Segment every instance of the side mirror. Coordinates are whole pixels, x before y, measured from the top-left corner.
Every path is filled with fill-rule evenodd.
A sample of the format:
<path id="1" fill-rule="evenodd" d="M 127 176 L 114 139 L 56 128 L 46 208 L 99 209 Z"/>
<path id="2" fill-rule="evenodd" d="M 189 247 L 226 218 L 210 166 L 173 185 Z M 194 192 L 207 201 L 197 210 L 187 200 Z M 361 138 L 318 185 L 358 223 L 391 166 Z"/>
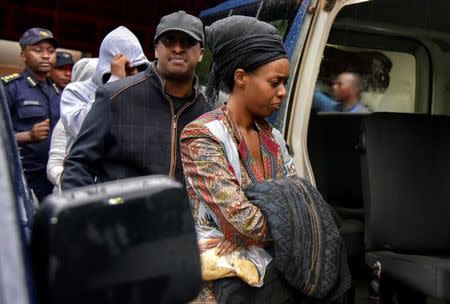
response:
<path id="1" fill-rule="evenodd" d="M 183 186 L 165 176 L 147 176 L 99 184 L 64 192 L 59 195 L 52 195 L 47 198 L 36 216 L 32 234 L 32 262 L 40 303 L 96 303 L 184 303 L 195 298 L 201 288 L 201 275 L 199 253 L 191 210 Z"/>

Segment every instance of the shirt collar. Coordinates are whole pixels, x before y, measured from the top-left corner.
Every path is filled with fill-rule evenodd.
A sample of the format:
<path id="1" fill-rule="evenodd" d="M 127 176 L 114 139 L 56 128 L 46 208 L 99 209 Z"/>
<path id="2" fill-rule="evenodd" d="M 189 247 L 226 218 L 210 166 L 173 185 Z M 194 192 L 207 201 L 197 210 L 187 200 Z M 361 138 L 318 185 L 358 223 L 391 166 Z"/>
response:
<path id="1" fill-rule="evenodd" d="M 357 103 L 352 106 L 348 108 L 344 108 L 340 103 L 338 106 L 340 111 L 343 112 L 350 112 L 348 113 L 358 112 L 363 106 L 363 105 L 359 100 Z"/>

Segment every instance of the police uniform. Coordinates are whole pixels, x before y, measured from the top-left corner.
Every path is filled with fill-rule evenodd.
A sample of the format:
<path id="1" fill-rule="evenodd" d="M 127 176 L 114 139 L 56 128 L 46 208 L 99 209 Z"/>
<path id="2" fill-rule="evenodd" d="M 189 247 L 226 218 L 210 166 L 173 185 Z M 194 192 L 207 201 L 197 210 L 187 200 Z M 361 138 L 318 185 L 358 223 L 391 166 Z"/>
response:
<path id="1" fill-rule="evenodd" d="M 50 119 L 51 130 L 53 129 L 60 117 L 59 108 L 61 92 L 49 78 L 44 82 L 38 81 L 30 71 L 26 70 L 20 74 L 13 74 L 2 78 L 9 96 L 8 100 L 10 113 L 14 129 L 16 133 L 26 131 L 30 131 L 34 125 L 47 119 Z M 29 186 L 34 192 L 40 201 L 47 195 L 52 192 L 53 186 L 48 180 L 46 176 L 46 168 L 50 146 L 51 131 L 48 137 L 49 138 L 37 143 L 19 144 L 20 152 L 25 175 Z"/>

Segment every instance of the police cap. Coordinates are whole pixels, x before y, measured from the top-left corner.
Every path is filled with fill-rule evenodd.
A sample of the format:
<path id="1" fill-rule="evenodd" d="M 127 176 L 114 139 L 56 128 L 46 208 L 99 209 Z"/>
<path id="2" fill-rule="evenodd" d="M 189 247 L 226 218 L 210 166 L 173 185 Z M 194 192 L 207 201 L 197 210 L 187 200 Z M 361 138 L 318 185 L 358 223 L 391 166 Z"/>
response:
<path id="1" fill-rule="evenodd" d="M 61 51 L 57 51 L 56 53 L 57 59 L 55 67 L 58 67 L 66 65 L 74 65 L 72 54 L 68 52 Z"/>
<path id="2" fill-rule="evenodd" d="M 57 41 L 54 37 L 51 31 L 47 29 L 41 28 L 30 28 L 23 34 L 19 41 L 19 43 L 22 49 L 23 49 L 28 45 L 33 45 L 39 42 L 45 40 L 49 40 L 56 48 L 58 45 Z"/>

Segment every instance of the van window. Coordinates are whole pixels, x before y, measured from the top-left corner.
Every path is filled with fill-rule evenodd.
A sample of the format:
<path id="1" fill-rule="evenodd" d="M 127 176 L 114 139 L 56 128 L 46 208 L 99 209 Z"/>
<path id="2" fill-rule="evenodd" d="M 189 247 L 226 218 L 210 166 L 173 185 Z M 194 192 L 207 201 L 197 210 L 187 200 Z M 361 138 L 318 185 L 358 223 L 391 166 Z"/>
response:
<path id="1" fill-rule="evenodd" d="M 432 62 L 430 56 L 430 49 L 427 41 L 414 34 L 413 28 L 394 25 L 398 20 L 394 19 L 384 23 L 379 23 L 380 16 L 371 14 L 370 7 L 377 5 L 373 3 L 344 7 L 335 20 L 326 45 L 316 85 L 316 91 L 313 106 L 317 111 L 321 112 L 320 104 L 317 100 L 317 96 L 325 98 L 329 97 L 335 101 L 340 98 L 332 91 L 332 84 L 341 72 L 353 72 L 360 76 L 361 103 L 371 112 L 401 112 L 430 113 L 432 100 Z M 341 103 L 337 103 L 337 112 L 341 111 Z M 368 11 L 362 14 L 364 8 Z"/>
<path id="2" fill-rule="evenodd" d="M 361 101 L 371 112 L 379 111 L 396 112 L 415 112 L 416 73 L 416 59 L 413 54 L 397 51 L 390 51 L 379 49 L 355 47 L 340 45 L 328 44 L 325 50 L 316 87 L 316 89 L 321 91 L 325 94 L 334 99 L 332 88 L 333 83 L 340 73 L 345 72 L 353 72 L 360 75 Z M 319 107 L 318 111 L 322 111 Z"/>

